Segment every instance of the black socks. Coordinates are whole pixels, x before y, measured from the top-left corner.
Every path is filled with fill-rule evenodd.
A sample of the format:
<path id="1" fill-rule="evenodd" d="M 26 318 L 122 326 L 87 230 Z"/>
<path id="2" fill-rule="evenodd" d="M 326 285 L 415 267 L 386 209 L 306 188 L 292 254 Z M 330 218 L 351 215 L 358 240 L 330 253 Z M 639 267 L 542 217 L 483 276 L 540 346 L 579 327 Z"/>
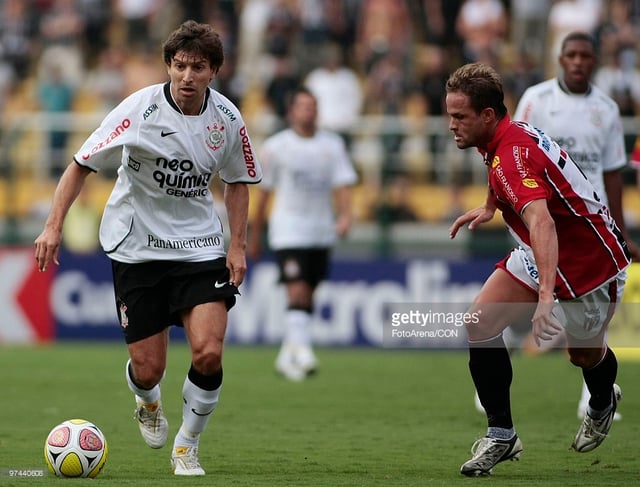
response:
<path id="1" fill-rule="evenodd" d="M 487 414 L 489 427 L 509 429 L 513 427 L 510 403 L 510 387 L 513 375 L 510 357 L 501 335 L 487 341 L 469 343 L 469 369 L 481 402 Z"/>
<path id="2" fill-rule="evenodd" d="M 611 398 L 613 384 L 616 378 L 618 365 L 615 355 L 611 349 L 607 347 L 607 350 L 602 360 L 595 366 L 589 369 L 582 369 L 584 379 L 591 395 L 589 405 L 593 411 L 601 411 L 605 410 L 611 405 L 612 397 Z"/>

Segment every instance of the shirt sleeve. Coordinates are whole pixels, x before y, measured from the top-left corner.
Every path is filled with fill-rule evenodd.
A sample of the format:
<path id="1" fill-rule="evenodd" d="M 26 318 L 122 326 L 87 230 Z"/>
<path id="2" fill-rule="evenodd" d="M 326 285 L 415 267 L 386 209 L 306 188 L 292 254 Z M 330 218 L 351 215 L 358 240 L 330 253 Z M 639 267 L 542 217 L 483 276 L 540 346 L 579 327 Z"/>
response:
<path id="1" fill-rule="evenodd" d="M 343 139 L 338 135 L 332 134 L 335 140 L 336 156 L 334 160 L 336 167 L 333 176 L 333 187 L 349 186 L 355 184 L 357 181 L 357 175 L 350 159 Z"/>
<path id="2" fill-rule="evenodd" d="M 226 183 L 239 183 L 256 184 L 260 182 L 262 178 L 262 169 L 252 143 L 246 126 L 242 118 L 238 118 L 239 123 L 232 126 L 231 130 L 237 131 L 232 136 L 232 143 L 226 156 L 227 160 L 226 164 L 220 169 L 220 178 Z"/>
<path id="3" fill-rule="evenodd" d="M 550 194 L 544 178 L 537 174 L 535 162 L 525 159 L 525 153 L 536 154 L 537 150 L 525 150 L 515 145 L 510 153 L 504 151 L 492 160 L 493 188 L 497 197 L 506 202 L 520 215 L 528 204 L 535 200 L 549 198 Z"/>
<path id="4" fill-rule="evenodd" d="M 623 129 L 619 111 L 616 106 L 615 114 L 609 128 L 609 132 L 606 139 L 609 142 L 604 145 L 602 157 L 603 172 L 607 172 L 617 170 L 622 168 L 627 165 L 626 158 L 626 154 Z"/>
<path id="5" fill-rule="evenodd" d="M 95 171 L 105 167 L 116 165 L 120 162 L 123 146 L 134 140 L 139 128 L 128 107 L 135 103 L 127 103 L 128 98 L 107 114 L 98 128 L 86 140 L 74 156 L 76 162 Z"/>

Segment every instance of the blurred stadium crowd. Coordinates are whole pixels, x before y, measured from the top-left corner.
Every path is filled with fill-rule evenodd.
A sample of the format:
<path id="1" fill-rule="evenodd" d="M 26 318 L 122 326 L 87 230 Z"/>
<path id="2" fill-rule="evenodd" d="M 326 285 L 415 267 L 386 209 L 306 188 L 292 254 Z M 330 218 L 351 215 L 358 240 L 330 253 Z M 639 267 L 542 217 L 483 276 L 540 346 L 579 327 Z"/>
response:
<path id="1" fill-rule="evenodd" d="M 598 42 L 601 63 L 594 81 L 617 101 L 626 120 L 629 153 L 635 139 L 635 121 L 640 109 L 640 72 L 636 64 L 640 43 L 640 0 L 138 0 L 0 0 L 0 109 L 3 121 L 0 142 L 0 181 L 40 181 L 34 193 L 45 195 L 80 142 L 93 127 L 88 121 L 79 131 L 55 118 L 38 117 L 35 124 L 15 122 L 19 113 L 62 114 L 102 114 L 138 88 L 167 79 L 160 52 L 160 41 L 185 18 L 212 23 L 221 34 L 227 57 L 214 86 L 240 106 L 258 148 L 262 139 L 282 127 L 286 94 L 297 84 L 306 83 L 320 99 L 320 125 L 344 135 L 361 178 L 357 215 L 362 221 L 444 221 L 465 205 L 461 191 L 484 182 L 483 168 L 472 155 L 452 149 L 443 114 L 444 83 L 450 72 L 464 62 L 479 61 L 490 63 L 502 73 L 507 91 L 507 105 L 512 111 L 525 88 L 555 74 L 559 42 L 570 30 L 592 31 Z M 0 201 L 0 213 L 22 214 L 25 210 L 7 197 Z M 434 203 L 425 203 L 425 186 Z M 32 125 L 40 125 L 40 131 L 30 134 Z M 46 163 L 32 164 L 40 156 Z M 635 183 L 635 174 L 626 180 Z M 33 185 L 26 193 L 34 194 Z"/>

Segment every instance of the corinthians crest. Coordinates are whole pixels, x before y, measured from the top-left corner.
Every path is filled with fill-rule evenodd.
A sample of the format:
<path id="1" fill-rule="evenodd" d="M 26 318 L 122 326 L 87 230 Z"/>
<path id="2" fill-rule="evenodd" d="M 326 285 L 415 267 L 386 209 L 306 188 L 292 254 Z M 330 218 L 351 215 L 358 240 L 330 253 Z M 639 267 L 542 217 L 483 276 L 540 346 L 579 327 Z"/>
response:
<path id="1" fill-rule="evenodd" d="M 214 122 L 211 126 L 207 126 L 207 130 L 209 131 L 206 141 L 208 147 L 215 151 L 221 148 L 225 142 L 224 133 L 225 129 L 224 125 Z"/>

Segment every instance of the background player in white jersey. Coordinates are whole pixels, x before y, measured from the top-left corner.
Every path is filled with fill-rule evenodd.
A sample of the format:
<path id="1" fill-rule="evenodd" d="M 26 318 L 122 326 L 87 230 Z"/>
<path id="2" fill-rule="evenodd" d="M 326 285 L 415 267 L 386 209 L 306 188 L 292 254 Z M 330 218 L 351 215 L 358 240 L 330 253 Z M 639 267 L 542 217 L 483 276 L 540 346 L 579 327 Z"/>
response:
<path id="1" fill-rule="evenodd" d="M 596 45 L 592 36 L 584 32 L 572 32 L 562 40 L 559 62 L 562 71 L 561 76 L 542 82 L 527 89 L 520 100 L 514 114 L 514 120 L 524 120 L 545 131 L 568 153 L 595 187 L 603 202 L 607 204 L 616 223 L 622 231 L 634 261 L 640 259 L 640 249 L 630 238 L 625 225 L 622 200 L 623 186 L 622 171 L 627 165 L 623 131 L 618 107 L 614 100 L 590 82 L 597 65 Z M 582 417 L 587 407 L 589 396 L 587 388 L 583 385 L 577 416 Z M 517 344 L 528 331 L 518 332 L 512 328 L 513 339 Z"/>
<path id="2" fill-rule="evenodd" d="M 624 136 L 619 109 L 616 102 L 591 82 L 592 76 L 597 66 L 597 58 L 595 40 L 589 33 L 573 32 L 566 36 L 562 42 L 559 63 L 562 69 L 562 75 L 530 87 L 523 94 L 513 116 L 514 120 L 522 120 L 542 129 L 566 150 L 594 186 L 600 196 L 607 205 L 618 226 L 622 230 L 634 259 L 640 259 L 640 249 L 628 236 L 624 220 L 622 201 L 623 186 L 622 171 L 627 165 Z"/>
<path id="3" fill-rule="evenodd" d="M 40 270 L 44 271 L 52 262 L 57 265 L 63 222 L 71 205 L 78 195 L 88 174 L 110 166 L 119 159 L 118 178 L 105 208 L 100 229 L 101 246 L 112 260 L 117 311 L 130 357 L 126 367 L 126 380 L 136 399 L 136 416 L 144 440 L 151 448 L 161 448 L 167 440 L 168 425 L 162 409 L 160 384 L 165 372 L 170 324 L 183 325 L 191 350 L 191 364 L 184 382 L 181 400 L 183 421 L 175 437 L 170 459 L 175 475 L 204 475 L 198 456 L 199 438 L 218 402 L 222 381 L 222 353 L 228 313 L 246 273 L 245 245 L 249 195 L 247 185 L 261 181 L 261 171 L 240 113 L 229 100 L 209 87 L 224 61 L 223 47 L 219 36 L 210 25 L 187 21 L 169 35 L 163 46 L 163 55 L 169 79 L 167 83 L 150 86 L 132 94 L 109 113 L 76 154 L 59 181 L 44 229 L 35 241 L 35 256 Z M 224 198 L 229 221 L 229 245 L 225 252 L 222 226 L 214 208 L 210 185 L 216 174 L 225 184 Z"/>
<path id="4" fill-rule="evenodd" d="M 466 326 L 469 348 L 469 369 L 487 416 L 487 435 L 476 442 L 472 458 L 462 465 L 461 473 L 468 476 L 489 474 L 498 462 L 519 458 L 523 448 L 513 423 L 510 400 L 510 388 L 513 374 L 509 355 L 502 337 L 502 330 L 525 315 L 530 316 L 536 342 L 548 340 L 564 329 L 570 362 L 580 368 L 591 393 L 589 408 L 571 447 L 578 452 L 588 452 L 598 447 L 608 434 L 621 393 L 616 383 L 617 361 L 614 352 L 606 345 L 606 330 L 623 292 L 630 257 L 625 242 L 607 208 L 599 199 L 593 187 L 567 153 L 542 131 L 524 122 L 512 122 L 504 104 L 504 92 L 499 75 L 489 66 L 477 63 L 461 67 L 452 74 L 446 84 L 446 107 L 457 148 L 478 147 L 488 170 L 488 193 L 484 204 L 457 218 L 450 229 L 452 239 L 464 224 L 473 229 L 491 220 L 498 209 L 519 246 L 503 259 L 483 285 L 467 312 L 475 318 Z"/>
<path id="5" fill-rule="evenodd" d="M 317 362 L 312 346 L 311 329 L 314 292 L 319 283 L 327 277 L 331 249 L 337 236 L 345 236 L 350 229 L 352 218 L 350 186 L 358 180 L 342 139 L 338 134 L 316 129 L 318 109 L 316 98 L 306 88 L 299 88 L 291 94 L 288 110 L 289 127 L 267 139 L 261 148 L 260 159 L 264 168 L 264 179 L 260 187 L 256 213 L 251 225 L 249 255 L 256 260 L 261 254 L 261 242 L 272 192 L 275 196 L 269 219 L 268 240 L 270 248 L 275 251 L 280 271 L 280 280 L 286 285 L 287 301 L 284 337 L 276 362 L 276 370 L 291 380 L 300 380 L 316 370 Z"/>

